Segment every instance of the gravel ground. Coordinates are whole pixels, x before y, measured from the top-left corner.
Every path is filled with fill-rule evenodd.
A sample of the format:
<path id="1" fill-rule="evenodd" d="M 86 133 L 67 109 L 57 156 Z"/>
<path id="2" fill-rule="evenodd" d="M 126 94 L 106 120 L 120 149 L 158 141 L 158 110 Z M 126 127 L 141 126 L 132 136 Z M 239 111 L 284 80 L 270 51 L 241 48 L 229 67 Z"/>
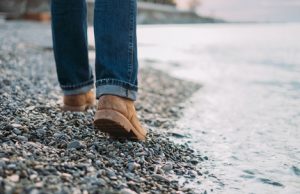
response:
<path id="1" fill-rule="evenodd" d="M 175 144 L 170 139 L 170 135 L 180 138 L 180 134 L 172 133 L 170 129 L 174 128 L 175 122 L 181 115 L 182 103 L 194 92 L 199 89 L 199 85 L 173 78 L 162 72 L 149 68 L 141 69 L 140 78 L 140 96 L 136 106 L 142 122 L 149 131 L 147 141 L 141 142 L 112 140 L 104 134 L 95 131 L 93 127 L 93 115 L 96 110 L 90 110 L 85 113 L 60 112 L 59 103 L 61 95 L 56 78 L 52 51 L 50 43 L 51 37 L 48 24 L 39 24 L 19 22 L 1 22 L 0 27 L 0 166 L 0 193 L 28 193 L 32 194 L 43 193 L 121 193 L 125 194 L 138 193 L 196 193 L 186 184 L 193 182 L 198 184 L 211 174 L 201 167 L 202 162 L 209 159 L 192 150 L 185 144 Z"/>

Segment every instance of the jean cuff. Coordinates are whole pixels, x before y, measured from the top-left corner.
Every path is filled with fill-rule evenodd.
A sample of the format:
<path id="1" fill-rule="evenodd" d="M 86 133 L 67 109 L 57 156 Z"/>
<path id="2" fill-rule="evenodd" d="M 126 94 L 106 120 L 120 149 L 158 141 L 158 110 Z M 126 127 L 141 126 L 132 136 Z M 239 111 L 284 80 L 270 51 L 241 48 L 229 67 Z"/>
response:
<path id="1" fill-rule="evenodd" d="M 100 85 L 96 87 L 96 93 L 97 99 L 101 97 L 99 96 L 106 95 L 114 95 L 127 98 L 134 101 L 137 99 L 137 91 L 135 90 L 128 89 L 118 85 Z"/>
<path id="2" fill-rule="evenodd" d="M 61 90 L 63 90 L 63 94 L 66 95 L 75 95 L 82 94 L 86 93 L 94 88 L 94 83 L 93 83 L 89 85 L 88 85 L 78 88 L 69 90 L 63 89 Z"/>
<path id="3" fill-rule="evenodd" d="M 106 79 L 101 79 L 96 81 L 96 97 L 98 98 L 103 95 L 107 94 L 114 95 L 127 98 L 133 100 L 134 102 L 137 98 L 137 92 L 138 88 L 137 85 L 117 79 L 105 78 Z"/>

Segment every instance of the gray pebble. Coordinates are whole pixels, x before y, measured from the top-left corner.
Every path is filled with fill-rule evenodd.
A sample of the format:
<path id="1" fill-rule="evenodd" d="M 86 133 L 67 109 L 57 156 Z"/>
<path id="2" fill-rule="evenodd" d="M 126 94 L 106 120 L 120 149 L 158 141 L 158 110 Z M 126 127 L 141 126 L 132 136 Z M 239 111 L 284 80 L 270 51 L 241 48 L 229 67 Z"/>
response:
<path id="1" fill-rule="evenodd" d="M 194 165 L 197 165 L 199 162 L 199 160 L 195 159 L 193 159 L 189 161 Z"/>
<path id="2" fill-rule="evenodd" d="M 128 163 L 128 167 L 127 165 L 129 171 L 133 171 L 139 168 L 140 166 L 140 164 L 133 162 Z"/>
<path id="3" fill-rule="evenodd" d="M 38 136 L 41 137 L 42 137 L 46 134 L 46 130 L 43 128 L 41 128 L 36 131 Z"/>
<path id="4" fill-rule="evenodd" d="M 120 193 L 121 194 L 136 194 L 136 192 L 131 190 L 127 188 L 125 188 L 121 190 Z"/>
<path id="5" fill-rule="evenodd" d="M 169 163 L 167 164 L 166 164 L 161 168 L 166 172 L 168 172 L 172 170 L 173 169 L 173 165 Z"/>
<path id="6" fill-rule="evenodd" d="M 171 181 L 167 178 L 163 176 L 158 174 L 155 174 L 151 176 L 153 177 L 153 178 L 160 181 L 170 182 Z"/>
<path id="7" fill-rule="evenodd" d="M 13 163 L 8 165 L 7 164 L 7 169 L 12 170 L 16 170 L 17 169 L 17 165 Z"/>
<path id="8" fill-rule="evenodd" d="M 20 135 L 22 133 L 21 130 L 17 129 L 19 128 L 14 128 L 13 131 L 16 135 Z"/>
<path id="9" fill-rule="evenodd" d="M 117 178 L 115 172 L 109 169 L 106 171 L 108 177 L 112 180 L 116 180 Z"/>
<path id="10" fill-rule="evenodd" d="M 28 138 L 24 136 L 20 135 L 18 135 L 17 138 L 19 141 L 27 142 L 28 140 Z"/>
<path id="11" fill-rule="evenodd" d="M 75 140 L 71 142 L 70 142 L 67 147 L 67 149 L 80 149 L 84 147 L 84 146 L 80 141 L 76 140 Z"/>

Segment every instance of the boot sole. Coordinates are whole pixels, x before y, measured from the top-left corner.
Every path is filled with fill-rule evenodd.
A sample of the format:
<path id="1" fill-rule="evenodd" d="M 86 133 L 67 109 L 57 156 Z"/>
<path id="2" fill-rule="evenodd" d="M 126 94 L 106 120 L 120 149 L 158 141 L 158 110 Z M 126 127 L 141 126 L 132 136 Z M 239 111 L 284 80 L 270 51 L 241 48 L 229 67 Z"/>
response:
<path id="1" fill-rule="evenodd" d="M 108 109 L 104 110 L 98 110 L 95 115 L 94 124 L 96 128 L 102 132 L 109 134 L 111 137 L 119 139 L 124 139 L 141 140 L 145 140 L 145 135 L 142 135 L 130 122 L 127 118 L 120 113 L 116 111 Z"/>

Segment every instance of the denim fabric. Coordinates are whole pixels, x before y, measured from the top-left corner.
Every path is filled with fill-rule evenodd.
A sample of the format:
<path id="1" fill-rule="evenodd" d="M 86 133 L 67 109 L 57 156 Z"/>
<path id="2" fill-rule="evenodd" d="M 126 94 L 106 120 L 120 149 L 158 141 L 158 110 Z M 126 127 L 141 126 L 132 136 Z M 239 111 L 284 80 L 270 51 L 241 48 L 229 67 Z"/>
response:
<path id="1" fill-rule="evenodd" d="M 98 98 L 102 95 L 109 94 L 126 97 L 135 101 L 136 98 L 138 86 L 137 75 L 138 69 L 136 27 L 136 16 L 137 12 L 136 5 L 136 0 L 96 0 L 94 12 L 94 30 L 96 49 L 96 60 L 95 64 L 96 76 L 96 82 L 94 80 L 92 69 L 89 64 L 88 55 L 87 30 L 87 9 L 85 0 L 52 0 L 51 5 L 52 21 L 53 46 L 59 83 L 65 95 L 80 94 L 88 91 L 93 88 L 96 83 L 96 95 Z"/>

